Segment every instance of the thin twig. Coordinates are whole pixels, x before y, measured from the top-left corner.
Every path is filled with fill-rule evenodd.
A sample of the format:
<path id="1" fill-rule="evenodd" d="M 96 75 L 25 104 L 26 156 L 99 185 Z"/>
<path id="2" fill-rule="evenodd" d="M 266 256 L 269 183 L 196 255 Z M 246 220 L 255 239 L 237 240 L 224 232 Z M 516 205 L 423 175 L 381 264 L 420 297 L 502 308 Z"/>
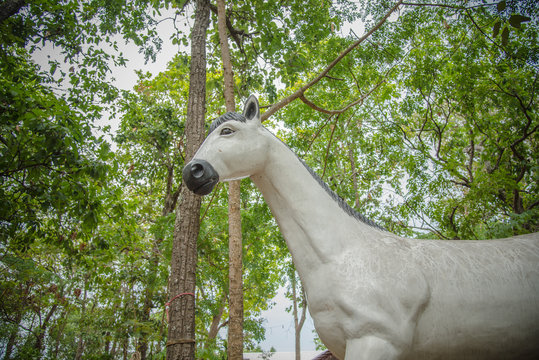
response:
<path id="1" fill-rule="evenodd" d="M 214 199 L 219 191 L 219 187 L 221 184 L 222 183 L 218 183 L 216 187 L 212 193 L 212 196 L 204 212 L 202 217 L 200 219 L 200 223 L 202 223 L 205 218 L 208 211 L 211 206 Z"/>

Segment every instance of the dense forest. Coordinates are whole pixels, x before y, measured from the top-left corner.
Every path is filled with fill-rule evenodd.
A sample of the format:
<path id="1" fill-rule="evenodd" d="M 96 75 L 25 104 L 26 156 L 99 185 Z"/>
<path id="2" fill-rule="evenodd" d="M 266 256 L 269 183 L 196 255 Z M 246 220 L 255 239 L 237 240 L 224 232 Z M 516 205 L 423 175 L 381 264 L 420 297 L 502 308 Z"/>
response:
<path id="1" fill-rule="evenodd" d="M 191 35 L 203 6 L 208 9 L 202 45 L 205 49 L 205 127 L 226 111 L 217 4 L 212 0 L 34 0 L 5 0 L 0 3 L 0 349 L 1 359 L 162 359 L 177 342 L 166 338 L 175 313 L 168 309 L 175 294 L 169 289 L 174 239 L 182 233 L 180 204 L 184 199 L 181 172 L 191 145 L 187 121 L 192 75 Z M 539 231 L 539 124 L 537 107 L 539 86 L 539 3 L 533 0 L 433 0 L 429 1 L 365 0 L 322 0 L 246 1 L 227 1 L 225 14 L 237 111 L 250 94 L 257 94 L 264 111 L 264 123 L 316 171 L 351 206 L 394 233 L 417 238 L 482 239 L 498 238 Z M 286 285 L 298 326 L 300 309 L 306 305 L 285 243 L 258 189 L 247 179 L 242 181 L 240 198 L 243 250 L 243 349 L 256 350 L 265 335 L 261 312 L 269 307 L 277 289 Z M 199 200 L 196 269 L 194 324 L 196 359 L 226 359 L 228 340 L 224 335 L 232 315 L 229 311 L 228 185 L 221 183 L 213 193 Z M 137 84 L 132 90 L 117 89 L 113 80 L 130 60 L 121 52 L 125 43 L 134 44 L 149 63 L 162 56 L 163 42 L 172 43 L 177 53 L 159 75 L 139 70 Z M 163 22 L 173 30 L 171 39 L 163 39 L 156 27 Z M 38 65 L 34 55 L 53 48 L 55 53 Z"/>

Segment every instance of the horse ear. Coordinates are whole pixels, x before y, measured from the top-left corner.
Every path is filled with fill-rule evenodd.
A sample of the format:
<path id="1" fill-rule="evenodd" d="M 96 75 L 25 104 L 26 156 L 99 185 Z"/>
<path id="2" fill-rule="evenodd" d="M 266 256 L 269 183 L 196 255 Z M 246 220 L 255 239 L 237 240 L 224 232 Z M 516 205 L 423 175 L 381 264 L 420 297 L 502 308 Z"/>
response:
<path id="1" fill-rule="evenodd" d="M 245 116 L 245 117 L 249 122 L 254 120 L 255 121 L 259 123 L 260 123 L 260 113 L 259 104 L 257 99 L 255 95 L 251 95 L 247 100 L 244 105 L 243 115 Z"/>

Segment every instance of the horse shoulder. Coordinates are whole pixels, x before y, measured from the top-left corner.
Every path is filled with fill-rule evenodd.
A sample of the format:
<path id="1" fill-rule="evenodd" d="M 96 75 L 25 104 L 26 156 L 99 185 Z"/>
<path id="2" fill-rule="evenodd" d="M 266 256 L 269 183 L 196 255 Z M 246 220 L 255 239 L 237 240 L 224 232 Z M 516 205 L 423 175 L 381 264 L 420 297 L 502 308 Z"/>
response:
<path id="1" fill-rule="evenodd" d="M 371 242 L 368 246 L 363 245 L 351 248 L 336 258 L 316 276 L 319 280 L 315 286 L 308 288 L 310 310 L 321 337 L 328 345 L 334 343 L 344 349 L 346 340 L 371 336 L 389 339 L 403 352 L 407 351 L 413 340 L 417 320 L 429 300 L 430 294 L 429 286 L 419 268 L 413 264 L 414 260 L 406 240 L 389 234 Z"/>

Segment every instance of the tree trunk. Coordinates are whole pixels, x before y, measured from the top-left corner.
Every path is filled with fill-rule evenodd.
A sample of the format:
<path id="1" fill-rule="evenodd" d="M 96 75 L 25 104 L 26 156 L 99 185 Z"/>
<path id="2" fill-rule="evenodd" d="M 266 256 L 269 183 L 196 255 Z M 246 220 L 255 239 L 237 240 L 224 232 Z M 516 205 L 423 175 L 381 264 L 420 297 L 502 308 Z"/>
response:
<path id="1" fill-rule="evenodd" d="M 4 0 L 0 5 L 0 24 L 10 17 L 16 14 L 22 7 L 26 6 L 26 1 L 22 0 Z"/>
<path id="2" fill-rule="evenodd" d="M 153 242 L 152 251 L 149 260 L 148 278 L 142 312 L 141 321 L 142 323 L 149 322 L 151 309 L 153 308 L 153 304 L 152 300 L 155 292 L 155 282 L 156 282 L 160 258 L 160 252 L 159 248 L 164 239 L 159 237 L 155 237 Z M 174 166 L 170 165 L 167 165 L 166 192 L 165 191 L 164 203 L 161 215 L 166 216 L 172 212 L 177 201 L 178 193 L 172 191 L 172 187 L 174 175 Z M 140 360 L 146 360 L 148 348 L 148 335 L 150 334 L 143 333 L 137 344 L 137 350 L 141 355 Z"/>
<path id="3" fill-rule="evenodd" d="M 229 198 L 229 314 L 228 337 L 228 360 L 243 360 L 243 293 L 242 270 L 242 241 L 241 226 L 240 201 L 240 181 L 234 181 L 229 183 L 229 190 L 228 194 Z"/>
<path id="4" fill-rule="evenodd" d="M 39 333 L 36 340 L 34 347 L 36 349 L 37 353 L 41 355 L 41 354 L 43 347 L 43 340 L 44 342 L 46 332 L 51 318 L 56 311 L 58 307 L 58 303 L 55 303 L 50 309 L 45 318 L 39 329 Z"/>
<path id="5" fill-rule="evenodd" d="M 186 187 L 182 187 L 180 197 L 181 201 L 177 211 L 171 259 L 171 272 L 169 280 L 170 317 L 168 330 L 167 353 L 167 360 L 195 359 L 195 278 L 197 255 L 197 241 L 200 224 L 199 222 L 200 214 L 201 197 L 189 191 Z M 204 128 L 206 81 L 206 32 L 209 25 L 209 2 L 205 0 L 197 0 L 196 5 L 194 26 L 192 31 L 189 98 L 185 128 L 186 140 L 186 162 L 191 159 L 202 142 L 204 137 Z"/>
<path id="6" fill-rule="evenodd" d="M 102 354 L 107 355 L 110 353 L 110 331 L 108 331 L 105 333 L 106 341 L 105 339 L 104 353 Z"/>
<path id="7" fill-rule="evenodd" d="M 228 360 L 243 360 L 243 293 L 242 270 L 242 241 L 241 224 L 240 201 L 240 181 L 230 181 L 229 186 L 228 198 L 229 204 L 229 314 L 228 337 Z M 218 26 L 222 60 L 224 73 L 224 90 L 226 109 L 230 112 L 235 111 L 234 88 L 234 84 L 226 26 L 226 12 L 224 0 L 217 0 Z"/>
<path id="8" fill-rule="evenodd" d="M 301 289 L 300 298 L 298 298 L 296 289 L 297 283 L 295 270 L 291 274 L 292 297 L 293 305 L 293 312 L 295 332 L 295 360 L 301 360 L 301 330 L 304 324 L 306 317 L 306 309 L 307 305 L 304 292 Z M 301 306 L 302 310 L 301 316 L 299 316 L 299 308 Z M 301 305 L 297 306 L 300 301 Z"/>
<path id="9" fill-rule="evenodd" d="M 226 304 L 226 295 L 224 292 L 221 298 L 219 307 L 216 313 L 213 315 L 212 320 L 208 333 L 208 342 L 213 341 L 216 337 L 221 327 L 220 323 L 223 315 Z"/>
<path id="10" fill-rule="evenodd" d="M 11 333 L 8 342 L 6 346 L 4 357 L 3 359 L 6 360 L 10 359 L 11 355 L 12 352 L 16 342 L 18 333 L 19 331 L 19 326 L 21 322 L 23 313 L 23 307 L 17 311 L 14 323 L 17 325 L 13 331 Z"/>

